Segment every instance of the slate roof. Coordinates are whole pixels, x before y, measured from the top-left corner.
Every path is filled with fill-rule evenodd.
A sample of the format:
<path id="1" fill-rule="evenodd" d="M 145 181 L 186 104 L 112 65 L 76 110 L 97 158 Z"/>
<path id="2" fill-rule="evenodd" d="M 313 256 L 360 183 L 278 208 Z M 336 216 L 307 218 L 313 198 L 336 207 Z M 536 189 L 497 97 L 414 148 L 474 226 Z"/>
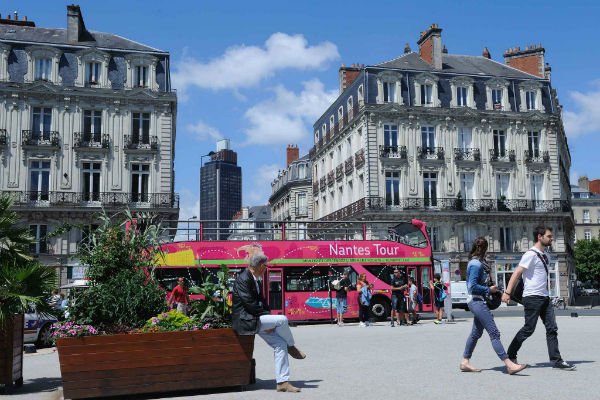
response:
<path id="1" fill-rule="evenodd" d="M 271 216 L 271 211 L 269 206 L 267 205 L 263 205 L 261 206 L 253 206 L 249 208 L 249 220 L 270 220 Z"/>
<path id="2" fill-rule="evenodd" d="M 87 31 L 94 39 L 94 41 L 71 43 L 67 41 L 67 33 L 66 29 L 21 26 L 0 24 L 0 41 L 33 42 L 41 44 L 58 45 L 94 46 L 98 48 L 117 50 L 168 53 L 161 50 L 147 46 L 111 33 L 107 33 L 94 31 Z"/>
<path id="3" fill-rule="evenodd" d="M 429 64 L 425 61 L 415 52 L 411 52 L 403 55 L 392 60 L 373 65 L 373 67 L 404 69 L 448 73 L 453 73 L 510 78 L 527 79 L 541 79 L 540 77 L 526 73 L 482 56 L 475 56 L 448 54 L 442 54 L 442 71 L 436 70 Z"/>

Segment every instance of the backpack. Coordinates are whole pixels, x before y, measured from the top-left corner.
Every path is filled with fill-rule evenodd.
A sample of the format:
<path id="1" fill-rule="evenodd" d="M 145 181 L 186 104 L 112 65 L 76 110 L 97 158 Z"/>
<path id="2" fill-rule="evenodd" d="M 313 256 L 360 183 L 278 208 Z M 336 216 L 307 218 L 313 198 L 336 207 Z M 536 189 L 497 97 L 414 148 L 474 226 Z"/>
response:
<path id="1" fill-rule="evenodd" d="M 423 298 L 421 294 L 417 293 L 416 298 L 417 303 L 420 305 L 424 304 L 423 303 Z"/>
<path id="2" fill-rule="evenodd" d="M 439 302 L 443 302 L 447 296 L 447 295 L 444 289 L 442 288 L 440 288 L 440 294 L 438 300 Z"/>
<path id="3" fill-rule="evenodd" d="M 522 304 L 522 300 L 524 288 L 524 283 L 522 275 L 519 278 L 510 295 L 510 298 L 517 303 Z M 527 251 L 534 251 L 544 266 L 548 276 L 548 268 L 546 263 L 538 251 L 532 250 Z"/>

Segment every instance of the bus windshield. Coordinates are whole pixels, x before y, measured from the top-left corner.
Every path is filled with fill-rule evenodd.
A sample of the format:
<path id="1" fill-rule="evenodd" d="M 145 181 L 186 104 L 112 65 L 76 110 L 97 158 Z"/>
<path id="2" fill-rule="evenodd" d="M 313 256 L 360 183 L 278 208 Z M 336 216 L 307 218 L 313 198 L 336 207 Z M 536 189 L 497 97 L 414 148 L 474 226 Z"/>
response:
<path id="1" fill-rule="evenodd" d="M 406 245 L 413 247 L 421 248 L 425 248 L 429 245 L 426 237 L 419 227 L 407 222 L 404 222 L 397 225 L 389 230 L 391 240 Z"/>

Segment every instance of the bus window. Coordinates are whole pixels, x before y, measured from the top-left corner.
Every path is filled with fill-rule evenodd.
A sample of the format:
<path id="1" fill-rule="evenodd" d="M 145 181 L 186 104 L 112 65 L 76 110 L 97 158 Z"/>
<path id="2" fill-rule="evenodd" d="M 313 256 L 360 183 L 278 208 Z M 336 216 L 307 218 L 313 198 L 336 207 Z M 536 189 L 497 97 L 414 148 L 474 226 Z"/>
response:
<path id="1" fill-rule="evenodd" d="M 336 279 L 341 276 L 341 275 L 344 271 L 348 272 L 348 278 L 350 281 L 352 286 L 356 286 L 356 284 L 358 276 L 357 272 L 350 266 L 330 266 L 330 269 L 333 275 L 334 275 L 334 279 Z"/>
<path id="2" fill-rule="evenodd" d="M 397 267 L 390 265 L 364 265 L 363 267 L 372 274 L 378 279 L 389 285 L 391 284 L 391 279 L 393 275 L 393 270 Z M 400 270 L 403 271 L 403 268 Z"/>
<path id="3" fill-rule="evenodd" d="M 309 291 L 307 292 L 320 291 L 326 291 L 329 275 L 326 267 L 315 267 L 308 269 L 301 267 L 286 267 L 284 270 L 286 291 L 290 292 Z"/>
<path id="4" fill-rule="evenodd" d="M 155 273 L 156 277 L 161 287 L 170 292 L 177 284 L 178 277 L 184 277 L 186 285 L 189 287 L 200 286 L 203 280 L 201 271 L 197 268 L 156 268 Z"/>
<path id="5" fill-rule="evenodd" d="M 390 236 L 389 239 L 396 242 L 413 247 L 421 248 L 425 248 L 429 245 L 426 237 L 424 233 L 416 226 L 411 223 L 400 223 L 394 227 L 389 229 Z"/>

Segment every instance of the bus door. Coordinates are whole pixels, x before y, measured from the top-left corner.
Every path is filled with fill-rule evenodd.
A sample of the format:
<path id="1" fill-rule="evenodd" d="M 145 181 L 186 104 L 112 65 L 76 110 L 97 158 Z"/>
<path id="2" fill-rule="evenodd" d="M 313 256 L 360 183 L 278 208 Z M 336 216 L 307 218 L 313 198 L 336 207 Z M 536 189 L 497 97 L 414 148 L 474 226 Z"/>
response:
<path id="1" fill-rule="evenodd" d="M 419 307 L 421 307 L 420 311 L 429 312 L 433 311 L 433 296 L 432 291 L 430 288 L 429 283 L 433 280 L 431 266 L 419 266 L 420 273 L 419 280 L 420 280 L 419 287 L 421 294 L 423 297 L 423 304 Z"/>
<path id="2" fill-rule="evenodd" d="M 268 302 L 270 308 L 273 314 L 282 315 L 284 314 L 283 302 L 282 277 L 282 272 L 283 272 L 281 268 L 269 268 L 267 272 L 267 296 L 265 296 Z"/>

